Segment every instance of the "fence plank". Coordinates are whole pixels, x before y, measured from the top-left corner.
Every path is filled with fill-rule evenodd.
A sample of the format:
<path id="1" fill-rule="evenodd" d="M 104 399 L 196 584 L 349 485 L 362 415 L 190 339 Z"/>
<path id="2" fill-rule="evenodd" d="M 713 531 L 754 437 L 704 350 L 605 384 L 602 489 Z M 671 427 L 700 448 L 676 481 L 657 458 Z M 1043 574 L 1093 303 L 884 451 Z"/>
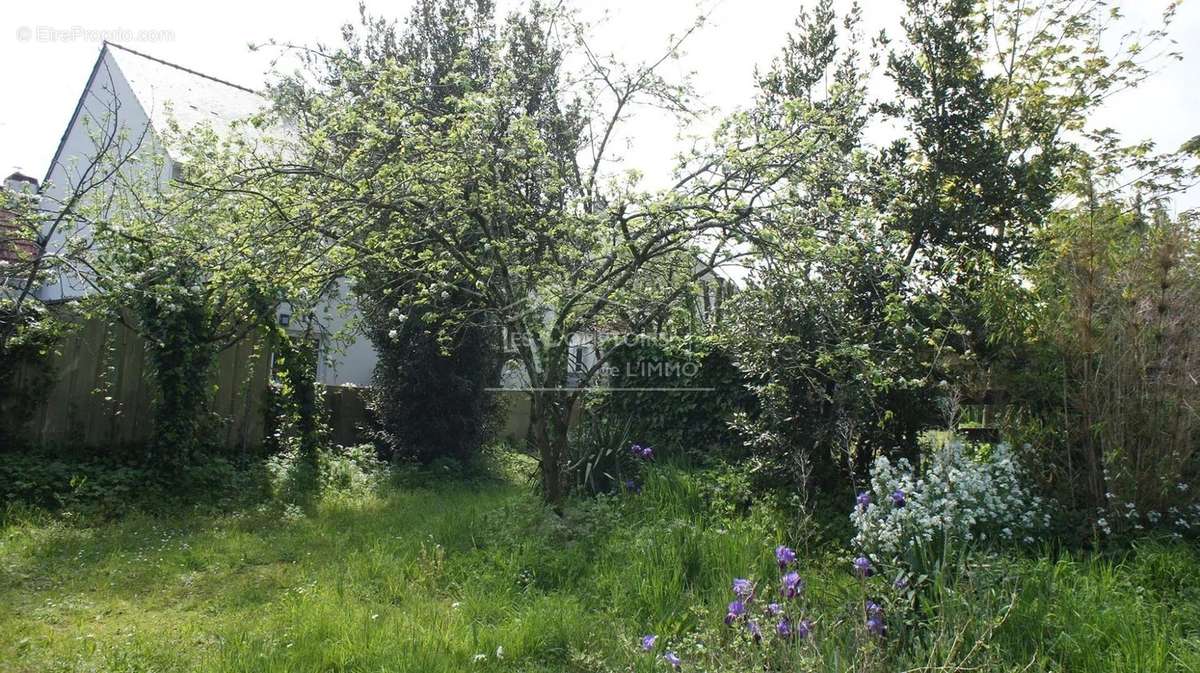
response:
<path id="1" fill-rule="evenodd" d="M 152 399 L 154 391 L 147 375 L 145 341 L 122 324 L 91 319 L 79 322 L 62 341 L 58 352 L 49 359 L 55 379 L 41 406 L 30 415 L 27 427 L 32 442 L 44 445 L 69 445 L 103 450 L 113 446 L 146 444 L 153 436 Z M 220 354 L 212 377 L 217 386 L 211 408 L 219 417 L 220 429 L 217 435 L 227 449 L 246 451 L 261 445 L 265 428 L 264 403 L 270 378 L 270 354 L 266 346 L 254 338 L 249 338 Z M 367 420 L 362 388 L 330 386 L 326 396 L 335 443 L 352 444 L 365 441 L 358 430 Z M 34 374 L 32 366 L 20 376 L 26 380 Z"/>

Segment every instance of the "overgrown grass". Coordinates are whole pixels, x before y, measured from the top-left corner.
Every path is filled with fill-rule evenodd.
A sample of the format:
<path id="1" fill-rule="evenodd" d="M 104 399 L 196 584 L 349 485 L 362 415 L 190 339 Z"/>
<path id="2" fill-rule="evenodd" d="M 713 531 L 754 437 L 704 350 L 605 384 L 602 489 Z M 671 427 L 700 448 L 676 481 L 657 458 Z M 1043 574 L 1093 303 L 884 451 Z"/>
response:
<path id="1" fill-rule="evenodd" d="M 739 661 L 713 652 L 728 632 L 721 623 L 732 577 L 775 578 L 771 551 L 788 527 L 768 509 L 734 517 L 708 499 L 701 474 L 662 467 L 648 475 L 642 494 L 576 503 L 560 518 L 543 510 L 522 482 L 506 481 L 390 483 L 374 492 L 327 498 L 311 517 L 284 516 L 270 506 L 227 513 L 131 514 L 113 522 L 86 523 L 47 515 L 9 515 L 0 543 L 0 671 L 544 671 L 665 670 L 665 664 L 636 650 L 635 639 L 650 631 L 690 652 L 689 667 L 702 662 L 706 670 L 732 670 Z M 982 559 L 963 582 L 942 592 L 920 644 L 893 659 L 909 668 L 967 661 L 991 670 L 1076 671 L 1200 671 L 1200 554 L 1193 546 L 1146 543 L 1123 557 L 1045 560 L 1045 555 Z M 837 546 L 806 548 L 802 566 L 824 642 L 820 668 L 851 669 L 833 634 L 845 629 L 857 587 Z"/>

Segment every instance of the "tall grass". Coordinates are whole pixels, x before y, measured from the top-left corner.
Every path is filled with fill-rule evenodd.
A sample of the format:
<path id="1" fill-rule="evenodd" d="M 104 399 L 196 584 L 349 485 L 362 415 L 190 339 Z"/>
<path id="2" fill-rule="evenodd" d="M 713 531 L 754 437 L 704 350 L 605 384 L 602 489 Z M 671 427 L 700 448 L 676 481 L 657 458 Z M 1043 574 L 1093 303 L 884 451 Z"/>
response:
<path id="1" fill-rule="evenodd" d="M 705 642 L 709 649 L 684 663 L 693 670 L 743 670 L 744 655 L 720 650 L 730 631 L 721 623 L 732 577 L 775 578 L 772 551 L 787 523 L 769 509 L 731 517 L 712 505 L 700 474 L 663 467 L 647 473 L 643 494 L 575 502 L 561 518 L 544 510 L 524 487 L 505 482 L 389 485 L 372 494 L 327 499 L 310 518 L 282 517 L 271 508 L 219 514 L 130 515 L 115 522 L 89 524 L 44 516 L 10 517 L 0 537 L 0 671 L 544 671 L 665 670 L 664 663 L 637 650 L 635 640 L 646 632 L 687 648 Z M 926 669 L 962 662 L 985 670 L 1200 671 L 1200 554 L 1193 547 L 1148 544 L 1116 559 L 994 558 L 978 562 L 988 571 L 944 589 L 911 644 L 887 660 L 901 669 Z M 839 634 L 849 628 L 856 587 L 835 544 L 801 559 L 822 638 L 805 661 L 822 670 L 860 670 Z"/>

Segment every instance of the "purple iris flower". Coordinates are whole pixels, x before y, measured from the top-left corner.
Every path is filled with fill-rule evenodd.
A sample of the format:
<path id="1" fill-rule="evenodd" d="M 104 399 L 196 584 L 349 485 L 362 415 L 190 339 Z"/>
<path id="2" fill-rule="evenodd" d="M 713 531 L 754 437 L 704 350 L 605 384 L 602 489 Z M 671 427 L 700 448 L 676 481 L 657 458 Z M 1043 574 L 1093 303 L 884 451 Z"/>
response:
<path id="1" fill-rule="evenodd" d="M 858 508 L 862 510 L 866 510 L 869 504 L 871 500 L 870 493 L 866 491 L 858 493 L 856 500 Z"/>
<path id="2" fill-rule="evenodd" d="M 756 642 L 760 641 L 762 637 L 761 631 L 756 621 L 750 620 L 747 624 L 747 628 L 749 632 Z"/>
<path id="3" fill-rule="evenodd" d="M 800 578 L 799 574 L 793 571 L 787 574 L 783 577 L 783 587 L 781 592 L 784 597 L 790 599 L 794 598 L 804 591 L 805 587 L 805 582 Z"/>
<path id="4" fill-rule="evenodd" d="M 893 586 L 896 590 L 902 591 L 908 588 L 909 582 L 907 578 L 903 576 L 900 576 L 894 581 Z"/>
<path id="5" fill-rule="evenodd" d="M 641 458 L 645 460 L 651 460 L 653 457 L 653 448 L 648 446 L 643 448 L 641 454 Z"/>
<path id="6" fill-rule="evenodd" d="M 630 446 L 630 451 L 633 456 L 645 460 L 649 460 L 653 458 L 653 449 L 648 446 L 644 447 L 639 444 L 634 444 Z"/>
<path id="7" fill-rule="evenodd" d="M 797 560 L 796 552 L 791 548 L 781 545 L 775 551 L 775 555 L 780 568 L 783 569 Z"/>
<path id="8" fill-rule="evenodd" d="M 898 508 L 903 508 L 906 503 L 906 498 L 905 493 L 901 490 L 896 490 L 891 494 L 891 498 L 894 506 Z"/>
<path id="9" fill-rule="evenodd" d="M 789 620 L 785 616 L 776 625 L 777 634 L 782 638 L 789 639 L 796 634 L 795 633 Z"/>
<path id="10" fill-rule="evenodd" d="M 807 638 L 811 633 L 813 626 L 812 620 L 807 619 L 801 619 L 795 626 L 795 634 L 801 639 Z"/>
<path id="11" fill-rule="evenodd" d="M 777 603 L 770 603 L 767 607 L 767 612 L 771 615 L 775 616 L 781 614 L 783 610 L 781 605 Z"/>
<path id="12" fill-rule="evenodd" d="M 648 652 L 652 650 L 655 644 L 657 636 L 653 634 L 643 636 L 641 642 L 643 650 Z"/>
<path id="13" fill-rule="evenodd" d="M 744 600 L 749 599 L 753 593 L 753 585 L 749 580 L 741 578 L 735 578 L 732 587 L 735 595 Z"/>
<path id="14" fill-rule="evenodd" d="M 884 635 L 885 627 L 883 615 L 883 609 L 881 605 L 873 600 L 868 599 L 865 604 L 865 609 L 867 617 L 866 626 L 868 631 L 874 635 L 879 636 Z"/>
<path id="15" fill-rule="evenodd" d="M 729 604 L 725 621 L 726 625 L 730 625 L 737 619 L 745 614 L 745 604 L 740 600 L 735 600 Z"/>
<path id="16" fill-rule="evenodd" d="M 663 655 L 663 659 L 673 667 L 676 669 L 679 669 L 681 665 L 681 659 L 673 652 L 668 652 Z"/>
<path id="17" fill-rule="evenodd" d="M 865 557 L 859 557 L 853 560 L 854 573 L 858 576 L 864 578 L 871 576 L 872 572 L 872 567 L 870 561 Z"/>

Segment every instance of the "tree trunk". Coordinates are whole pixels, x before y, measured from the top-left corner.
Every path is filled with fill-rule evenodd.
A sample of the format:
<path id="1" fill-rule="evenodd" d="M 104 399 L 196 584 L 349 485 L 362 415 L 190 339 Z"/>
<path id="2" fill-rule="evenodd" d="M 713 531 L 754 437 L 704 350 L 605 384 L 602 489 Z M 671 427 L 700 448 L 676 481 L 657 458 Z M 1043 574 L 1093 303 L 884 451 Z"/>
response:
<path id="1" fill-rule="evenodd" d="M 531 440 L 540 460 L 542 493 L 544 500 L 558 510 L 565 496 L 562 464 L 566 446 L 566 433 L 560 432 L 559 411 L 553 396 L 557 393 L 546 391 L 538 391 L 533 394 L 531 402 Z"/>

